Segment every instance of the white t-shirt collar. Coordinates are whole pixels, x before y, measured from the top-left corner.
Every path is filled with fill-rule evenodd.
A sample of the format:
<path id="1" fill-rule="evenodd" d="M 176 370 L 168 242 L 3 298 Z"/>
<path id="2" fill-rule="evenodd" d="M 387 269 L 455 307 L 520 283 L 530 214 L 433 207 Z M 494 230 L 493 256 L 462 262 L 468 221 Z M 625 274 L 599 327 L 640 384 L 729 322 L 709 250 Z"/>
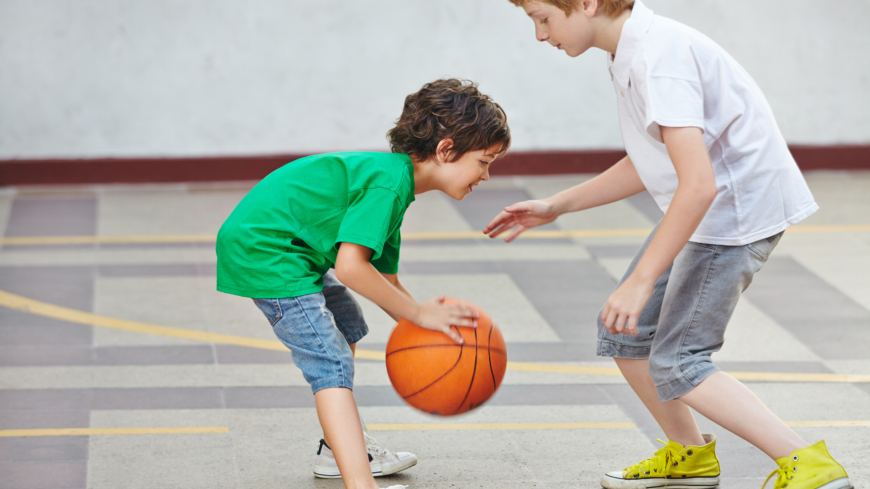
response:
<path id="1" fill-rule="evenodd" d="M 608 55 L 608 65 L 611 75 L 620 86 L 628 87 L 630 67 L 635 53 L 641 41 L 646 34 L 653 20 L 653 11 L 645 6 L 640 0 L 635 0 L 630 17 L 623 25 L 615 56 Z"/>

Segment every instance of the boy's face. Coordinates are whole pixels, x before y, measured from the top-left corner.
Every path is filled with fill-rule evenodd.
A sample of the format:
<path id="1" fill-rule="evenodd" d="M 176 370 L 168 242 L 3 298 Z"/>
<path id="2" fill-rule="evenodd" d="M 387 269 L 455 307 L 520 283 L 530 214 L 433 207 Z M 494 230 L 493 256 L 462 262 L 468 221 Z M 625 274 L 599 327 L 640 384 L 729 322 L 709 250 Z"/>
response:
<path id="1" fill-rule="evenodd" d="M 588 50 L 593 44 L 593 27 L 591 20 L 595 13 L 597 2 L 586 0 L 577 0 L 575 8 L 570 15 L 566 15 L 564 11 L 553 5 L 535 1 L 527 1 L 523 7 L 528 16 L 532 19 L 535 25 L 535 34 L 537 39 L 542 42 L 547 42 L 553 46 L 564 51 L 571 57 L 576 57 Z"/>
<path id="2" fill-rule="evenodd" d="M 499 147 L 494 147 L 484 150 L 469 151 L 454 161 L 442 165 L 442 191 L 456 200 L 462 200 L 473 191 L 473 187 L 477 186 L 480 182 L 489 180 L 489 165 L 496 157 Z"/>

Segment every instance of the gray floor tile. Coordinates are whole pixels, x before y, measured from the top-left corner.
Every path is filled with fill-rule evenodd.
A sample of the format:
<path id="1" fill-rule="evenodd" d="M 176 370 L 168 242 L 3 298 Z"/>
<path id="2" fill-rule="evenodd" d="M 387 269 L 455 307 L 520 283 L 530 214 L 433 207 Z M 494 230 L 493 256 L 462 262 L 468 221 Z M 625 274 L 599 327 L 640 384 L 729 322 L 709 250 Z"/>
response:
<path id="1" fill-rule="evenodd" d="M 96 231 L 96 197 L 86 195 L 70 198 L 47 196 L 32 196 L 18 195 L 13 202 L 6 229 L 6 236 L 41 236 L 64 235 L 94 235 Z"/>
<path id="2" fill-rule="evenodd" d="M 91 312 L 92 308 L 94 268 L 86 266 L 49 267 L 1 267 L 0 272 L 0 289 L 9 292 L 53 304 Z"/>
<path id="3" fill-rule="evenodd" d="M 27 390 L 0 390 L 0 411 L 38 411 L 42 410 L 55 411 L 78 411 L 91 409 L 93 405 L 94 393 L 92 389 L 29 389 Z"/>
<path id="4" fill-rule="evenodd" d="M 151 346 L 111 347 L 93 348 L 92 352 L 94 365 L 171 365 L 194 364 L 210 364 L 215 362 L 213 350 L 210 345 L 198 345 L 194 346 Z"/>
<path id="5" fill-rule="evenodd" d="M 88 456 L 88 440 L 86 436 L 50 436 L 48 437 L 8 437 L 0 438 L 0 461 L 34 461 L 87 460 Z"/>
<path id="6" fill-rule="evenodd" d="M 87 461 L 54 461 L 0 462 L 0 473 L 4 475 L 0 480 L 0 489 L 84 489 L 87 484 Z"/>
<path id="7" fill-rule="evenodd" d="M 646 216 L 651 222 L 656 223 L 660 221 L 663 218 L 664 214 L 650 194 L 646 191 L 644 191 L 627 199 L 627 201 L 640 212 Z"/>
<path id="8" fill-rule="evenodd" d="M 21 344 L 9 345 L 14 343 L 3 342 L 4 346 L 0 346 L 0 366 L 31 366 L 54 365 L 92 365 L 92 352 L 90 346 L 46 345 L 33 346 Z"/>
<path id="9" fill-rule="evenodd" d="M 168 276 L 195 276 L 200 274 L 201 265 L 189 263 L 182 263 L 180 264 L 159 264 L 137 265 L 102 265 L 98 266 L 97 271 L 100 277 L 135 277 Z"/>
<path id="10" fill-rule="evenodd" d="M 49 403 L 28 409 L 20 410 L 6 410 L 0 405 L 0 429 L 51 429 L 80 428 L 89 426 L 90 411 L 85 408 L 78 410 L 49 410 L 53 407 Z"/>
<path id="11" fill-rule="evenodd" d="M 221 389 L 210 387 L 201 387 L 197 388 L 152 388 L 118 389 L 114 388 L 104 389 L 93 389 L 93 398 L 92 409 L 218 409 L 224 406 Z"/>
<path id="12" fill-rule="evenodd" d="M 719 362 L 714 360 L 714 363 L 721 369 L 725 371 L 742 372 L 773 372 L 796 373 L 832 373 L 833 371 L 821 362 L 778 361 L 774 362 L 770 361 L 725 361 Z"/>
<path id="13" fill-rule="evenodd" d="M 632 258 L 636 255 L 640 248 L 640 245 L 587 245 L 586 248 L 591 254 L 598 258 Z"/>
<path id="14" fill-rule="evenodd" d="M 292 356 L 289 350 L 285 351 L 277 351 L 256 349 L 227 345 L 215 345 L 214 349 L 219 363 L 228 364 L 264 364 L 268 363 L 283 364 L 292 363 Z"/>
<path id="15" fill-rule="evenodd" d="M 73 345 L 90 346 L 92 339 L 92 327 L 84 325 L 68 323 L 63 321 L 31 315 L 22 312 L 5 310 L 0 310 L 0 344 L 10 347 L 17 346 L 52 345 L 68 346 Z"/>
<path id="16" fill-rule="evenodd" d="M 309 386 L 301 386 L 297 387 L 241 387 L 227 388 L 224 393 L 227 409 L 244 409 L 314 407 L 314 397 Z"/>
<path id="17" fill-rule="evenodd" d="M 599 385 L 502 385 L 486 405 L 499 406 L 520 406 L 533 405 L 537 406 L 560 405 L 587 405 L 612 404 L 613 401 Z"/>
<path id="18" fill-rule="evenodd" d="M 789 257 L 779 257 L 773 256 L 757 275 L 746 293 L 756 307 L 772 318 L 799 339 L 822 359 L 870 359 L 870 312 Z"/>

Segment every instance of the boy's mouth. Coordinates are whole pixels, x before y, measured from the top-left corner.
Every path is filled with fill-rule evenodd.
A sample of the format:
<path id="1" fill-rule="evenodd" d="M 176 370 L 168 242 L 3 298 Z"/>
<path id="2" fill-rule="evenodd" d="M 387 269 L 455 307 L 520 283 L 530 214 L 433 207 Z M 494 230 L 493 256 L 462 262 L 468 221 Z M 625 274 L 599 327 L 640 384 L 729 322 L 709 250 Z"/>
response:
<path id="1" fill-rule="evenodd" d="M 473 186 L 474 186 L 473 184 L 469 184 L 468 186 L 469 192 L 473 192 Z"/>
<path id="2" fill-rule="evenodd" d="M 559 44 L 555 47 L 557 47 L 557 49 L 561 49 L 561 44 Z"/>

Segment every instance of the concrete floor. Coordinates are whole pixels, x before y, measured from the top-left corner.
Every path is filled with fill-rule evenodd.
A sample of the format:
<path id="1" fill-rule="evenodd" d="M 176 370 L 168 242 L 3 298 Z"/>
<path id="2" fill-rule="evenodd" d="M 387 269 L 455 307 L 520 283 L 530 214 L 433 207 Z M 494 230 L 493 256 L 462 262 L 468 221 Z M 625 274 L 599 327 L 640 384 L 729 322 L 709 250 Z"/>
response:
<path id="1" fill-rule="evenodd" d="M 286 351 L 242 346 L 207 334 L 275 340 L 267 322 L 249 300 L 215 292 L 213 235 L 252 182 L 216 184 L 25 188 L 0 189 L 0 356 L 0 488 L 341 488 L 341 481 L 314 479 L 311 472 L 320 435 L 310 391 Z M 870 304 L 870 172 L 810 172 L 806 176 L 822 209 L 787 235 L 740 302 L 716 361 L 725 371 L 799 374 L 784 382 L 768 375 L 746 383 L 782 419 L 818 426 L 794 428 L 810 442 L 825 439 L 832 454 L 845 466 L 857 488 L 870 485 Z M 418 239 L 421 232 L 443 233 L 479 230 L 505 205 L 531 197 L 544 197 L 584 180 L 587 176 L 493 178 L 460 203 L 436 193 L 420 195 L 406 215 L 400 277 L 419 299 L 442 293 L 469 299 L 490 312 L 505 334 L 510 361 L 577 367 L 614 367 L 613 361 L 595 356 L 595 316 L 644 237 L 619 230 L 651 228 L 661 215 L 647 195 L 560 219 L 549 229 L 602 230 L 597 236 L 522 240 L 509 244 L 457 235 L 452 239 Z M 625 467 L 651 455 L 663 435 L 620 376 L 557 372 L 509 370 L 500 389 L 487 405 L 459 418 L 435 419 L 406 407 L 391 389 L 382 360 L 359 359 L 355 395 L 369 425 L 467 423 L 466 429 L 369 431 L 388 449 L 416 452 L 421 463 L 399 476 L 380 480 L 382 486 L 401 483 L 413 488 L 596 488 L 601 473 Z M 702 429 L 716 433 L 725 489 L 758 488 L 775 465 L 759 451 L 698 415 Z M 383 351 L 392 325 L 385 313 L 362 301 L 372 332 L 358 347 L 369 352 Z M 109 434 L 36 436 L 40 429 L 105 428 Z M 511 429 L 510 423 L 593 423 L 576 429 Z M 124 428 L 164 428 L 163 434 L 125 434 Z M 180 427 L 218 427 L 218 432 L 178 433 Z M 594 423 L 631 423 L 608 429 Z M 115 243 L 92 238 L 122 236 Z M 486 431 L 476 423 L 499 423 Z M 176 329 L 147 329 L 144 324 Z"/>

